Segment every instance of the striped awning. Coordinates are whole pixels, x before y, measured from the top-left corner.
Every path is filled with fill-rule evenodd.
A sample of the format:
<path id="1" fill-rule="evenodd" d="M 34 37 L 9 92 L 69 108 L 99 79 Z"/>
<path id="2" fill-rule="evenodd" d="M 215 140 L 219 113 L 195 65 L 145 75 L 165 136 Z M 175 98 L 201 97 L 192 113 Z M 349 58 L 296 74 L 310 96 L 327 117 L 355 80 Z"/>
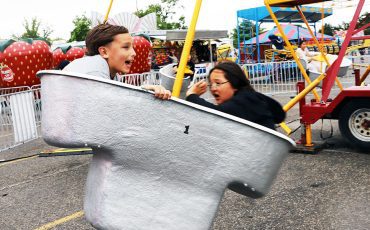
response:
<path id="1" fill-rule="evenodd" d="M 290 24 L 285 24 L 281 25 L 285 34 L 288 38 L 290 40 L 294 40 L 301 39 L 308 40 L 312 38 L 311 34 L 309 33 L 308 29 L 294 25 Z M 265 43 L 270 42 L 269 38 L 268 37 L 273 34 L 277 35 L 281 32 L 275 27 L 275 28 L 258 36 L 259 40 L 259 43 Z M 245 40 L 245 44 L 255 44 L 256 42 L 256 37 L 253 38 L 246 41 Z M 324 33 L 324 39 L 334 39 L 332 36 L 326 35 Z M 316 36 L 319 40 L 322 37 L 321 33 L 317 33 Z"/>

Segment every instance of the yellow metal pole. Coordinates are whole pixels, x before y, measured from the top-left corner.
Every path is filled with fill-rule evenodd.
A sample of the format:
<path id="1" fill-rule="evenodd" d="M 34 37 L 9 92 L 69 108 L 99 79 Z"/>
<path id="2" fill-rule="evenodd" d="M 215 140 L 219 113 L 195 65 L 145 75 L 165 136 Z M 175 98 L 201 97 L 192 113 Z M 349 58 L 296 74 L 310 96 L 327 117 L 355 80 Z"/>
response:
<path id="1" fill-rule="evenodd" d="M 297 95 L 284 106 L 283 109 L 286 113 L 289 110 L 300 100 L 308 93 L 318 85 L 325 76 L 325 74 L 322 74 L 317 78 L 310 84 L 300 93 Z M 280 122 L 280 127 L 289 135 L 291 134 L 291 130 L 283 121 L 281 124 Z"/>
<path id="2" fill-rule="evenodd" d="M 285 42 L 287 46 L 298 66 L 301 71 L 302 74 L 307 82 L 311 85 L 311 81 L 308 76 L 303 66 L 300 62 L 291 44 L 285 34 L 277 19 L 270 6 L 269 5 L 268 0 L 266 0 L 264 1 L 267 9 L 268 10 L 271 17 L 275 23 Z M 313 89 L 313 93 L 315 97 L 316 101 L 320 101 L 320 97 L 319 96 L 314 88 L 311 89 Z M 297 99 L 299 100 L 294 101 L 294 104 L 298 102 L 301 98 Z M 291 99 L 294 100 L 296 99 Z"/>
<path id="3" fill-rule="evenodd" d="M 305 146 L 309 146 L 307 147 L 313 146 L 312 141 L 312 134 L 311 125 L 305 125 L 306 137 L 306 142 Z"/>
<path id="4" fill-rule="evenodd" d="M 286 124 L 285 122 L 281 122 L 280 125 L 280 127 L 288 134 L 286 135 L 290 135 L 292 131 Z"/>
<path id="5" fill-rule="evenodd" d="M 318 46 L 319 50 L 327 65 L 329 68 L 330 64 L 329 61 L 328 61 L 326 56 L 324 54 L 323 46 L 321 45 L 315 36 L 308 23 L 305 16 L 304 15 L 300 7 L 298 6 L 296 6 L 296 7 L 308 30 L 316 45 Z M 343 87 L 341 83 L 337 77 L 336 78 L 335 80 L 340 90 L 343 90 Z M 322 35 L 324 30 L 322 28 Z"/>
<path id="6" fill-rule="evenodd" d="M 110 3 L 107 11 L 104 19 L 104 24 L 107 22 L 110 11 L 112 6 L 113 0 L 110 0 Z"/>
<path id="7" fill-rule="evenodd" d="M 295 104 L 299 101 L 307 94 L 319 84 L 322 79 L 326 77 L 325 73 L 323 73 L 310 84 L 301 92 L 297 95 L 285 105 L 284 104 L 283 109 L 285 112 L 292 108 Z"/>
<path id="8" fill-rule="evenodd" d="M 180 61 L 175 80 L 172 93 L 172 96 L 177 97 L 179 97 L 182 85 L 182 83 L 184 76 L 185 68 L 187 63 L 195 33 L 196 24 L 198 19 L 199 14 L 201 5 L 202 4 L 202 0 L 197 0 L 195 6 L 190 26 L 187 33 L 185 42 L 181 56 Z"/>
<path id="9" fill-rule="evenodd" d="M 369 74 L 370 72 L 370 65 L 369 65 L 363 75 L 361 76 L 360 81 L 361 86 Z"/>

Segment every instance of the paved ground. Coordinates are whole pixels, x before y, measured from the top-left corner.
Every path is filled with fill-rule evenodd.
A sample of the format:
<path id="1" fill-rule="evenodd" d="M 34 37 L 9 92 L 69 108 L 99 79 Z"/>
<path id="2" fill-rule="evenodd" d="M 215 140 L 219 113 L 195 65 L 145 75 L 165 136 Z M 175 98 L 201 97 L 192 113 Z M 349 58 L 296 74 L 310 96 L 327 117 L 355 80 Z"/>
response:
<path id="1" fill-rule="evenodd" d="M 333 126 L 333 137 L 327 140 L 329 146 L 318 154 L 314 155 L 298 153 L 290 153 L 275 180 L 271 190 L 265 197 L 256 200 L 245 197 L 228 190 L 226 191 L 212 228 L 216 230 L 233 229 L 370 229 L 370 154 L 351 149 L 339 134 L 336 120 L 331 123 L 327 119 L 322 125 L 320 121 L 313 126 L 313 137 L 315 141 L 321 141 L 320 132 L 325 137 L 330 136 L 330 127 Z M 57 229 L 93 229 L 84 218 L 82 213 L 83 207 L 84 186 L 91 155 L 75 156 L 41 157 L 33 156 L 41 151 L 55 148 L 45 144 L 41 138 L 28 143 L 0 153 L 0 159 L 8 160 L 23 157 L 28 157 L 0 164 L 0 229 L 49 229 L 53 226 Z M 292 111 L 288 113 L 289 126 L 293 129 L 299 126 L 297 119 L 298 110 L 295 106 Z M 290 97 L 275 97 L 284 104 Z M 297 140 L 300 135 L 299 130 L 291 136 Z"/>
<path id="2" fill-rule="evenodd" d="M 227 190 L 213 225 L 213 229 L 341 229 L 369 229 L 370 223 L 370 155 L 350 149 L 346 143 L 340 136 L 334 121 L 334 137 L 329 140 L 332 146 L 315 155 L 293 153 L 289 155 L 280 171 L 269 194 L 263 198 L 255 200 L 248 198 Z M 79 156 L 33 157 L 0 164 L 0 223 L 1 229 L 34 229 L 49 224 L 55 225 L 57 220 L 66 221 L 54 229 L 93 229 L 78 212 L 83 209 L 83 198 L 84 184 L 91 155 Z M 47 145 L 39 139 L 29 143 L 1 153 L 0 158 L 7 159 L 33 155 L 53 147 Z M 314 127 L 314 138 L 319 141 L 320 123 Z M 61 219 L 73 215 L 70 220 Z M 327 137 L 329 128 L 323 134 Z M 327 120 L 323 125 L 330 126 Z M 299 124 L 293 121 L 292 127 Z"/>
<path id="3" fill-rule="evenodd" d="M 255 200 L 248 198 L 227 190 L 223 199 L 220 209 L 214 222 L 213 229 L 365 229 L 369 229 L 370 223 L 370 154 L 360 153 L 349 149 L 337 135 L 332 142 L 338 143 L 316 155 L 300 154 L 290 154 L 283 165 L 269 194 L 263 198 Z M 83 192 L 86 175 L 91 155 L 78 156 L 41 157 L 29 158 L 16 162 L 0 165 L 0 204 L 1 208 L 0 223 L 1 229 L 33 229 L 79 212 L 83 209 Z M 21 147 L 2 153 L 1 156 L 32 155 L 49 148 L 42 140 L 38 139 Z M 54 229 L 92 229 L 82 216 L 59 225 Z"/>

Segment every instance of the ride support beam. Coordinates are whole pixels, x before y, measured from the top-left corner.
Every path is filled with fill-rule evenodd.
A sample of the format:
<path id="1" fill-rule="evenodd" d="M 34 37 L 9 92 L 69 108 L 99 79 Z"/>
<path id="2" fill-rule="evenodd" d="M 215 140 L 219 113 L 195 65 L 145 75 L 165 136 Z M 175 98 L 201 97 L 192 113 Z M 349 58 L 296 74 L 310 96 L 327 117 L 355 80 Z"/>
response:
<path id="1" fill-rule="evenodd" d="M 308 125 L 305 125 L 306 143 L 304 144 L 306 147 L 310 147 L 313 146 L 312 139 L 312 129 L 310 124 L 306 124 Z"/>
<path id="2" fill-rule="evenodd" d="M 299 109 L 301 128 L 301 138 L 299 141 L 299 143 L 307 147 L 311 147 L 313 146 L 312 139 L 312 131 L 310 123 L 305 122 L 303 118 L 305 113 L 304 109 L 303 109 L 306 104 L 306 100 L 305 97 L 302 97 L 299 102 Z M 297 82 L 297 92 L 298 94 L 302 92 L 305 88 L 305 84 L 302 80 L 302 82 Z"/>
<path id="3" fill-rule="evenodd" d="M 338 72 L 342 61 L 349 43 L 352 39 L 358 19 L 364 4 L 365 0 L 360 0 L 352 20 L 349 26 L 346 37 L 343 43 L 337 58 L 332 65 L 328 68 L 327 73 L 327 77 L 324 79 L 322 89 L 322 96 L 321 100 L 325 103 L 326 103 Z"/>
<path id="4" fill-rule="evenodd" d="M 110 3 L 108 9 L 104 18 L 104 25 L 107 21 L 109 16 L 109 12 L 110 13 L 113 2 L 113 0 L 110 0 Z"/>
<path id="5" fill-rule="evenodd" d="M 360 78 L 360 69 L 354 69 L 354 72 L 353 73 L 355 77 L 355 84 L 356 86 L 360 86 L 361 85 Z"/>
<path id="6" fill-rule="evenodd" d="M 271 17 L 275 23 L 279 31 L 282 36 L 284 41 L 288 47 L 288 48 L 297 64 L 303 76 L 310 86 L 311 85 L 311 81 L 306 72 L 303 66 L 299 60 L 291 44 L 285 34 L 280 24 L 279 23 L 277 18 L 271 8 L 268 0 L 265 0 L 265 4 L 268 11 Z M 295 104 L 300 100 L 298 99 L 294 100 L 293 98 L 293 100 L 289 102 L 284 108 L 288 108 L 288 111 Z M 316 100 L 320 102 L 320 97 L 314 87 L 310 87 L 311 90 L 306 93 L 306 94 L 310 92 L 312 90 Z M 294 98 L 297 98 L 298 94 L 297 96 Z"/>
<path id="7" fill-rule="evenodd" d="M 172 96 L 177 97 L 179 97 L 181 89 L 184 76 L 185 70 L 192 45 L 194 39 L 196 26 L 201 6 L 202 2 L 202 0 L 197 0 L 195 6 L 191 22 L 188 30 L 187 33 L 184 46 L 182 52 L 179 65 L 174 84 L 172 94 Z"/>
<path id="8" fill-rule="evenodd" d="M 288 136 L 292 133 L 292 131 L 287 125 L 285 122 L 282 122 L 279 124 L 281 128 L 285 131 Z"/>
<path id="9" fill-rule="evenodd" d="M 296 8 L 298 11 L 305 24 L 306 25 L 309 32 L 315 43 L 318 47 L 321 54 L 324 59 L 324 60 L 328 67 L 330 66 L 330 64 L 324 52 L 324 50 L 322 44 L 320 43 L 319 42 L 311 29 L 306 18 L 303 13 L 300 7 L 298 6 L 296 6 Z M 336 78 L 335 82 L 336 80 L 337 86 L 341 89 L 339 90 L 343 90 L 343 87 L 341 83 L 337 77 Z"/>
<path id="10" fill-rule="evenodd" d="M 361 76 L 360 81 L 360 85 L 363 83 L 369 74 L 370 72 L 370 65 L 369 65 L 363 75 Z"/>
<path id="11" fill-rule="evenodd" d="M 357 33 L 366 29 L 369 27 L 370 27 L 370 23 L 368 23 L 358 29 L 357 28 L 354 32 L 354 34 L 358 34 Z"/>
<path id="12" fill-rule="evenodd" d="M 301 140 L 300 138 L 299 143 L 303 145 L 307 143 L 306 140 L 306 135 L 305 126 L 302 117 L 303 111 L 302 109 L 305 104 L 306 104 L 306 100 L 305 95 L 304 97 L 300 99 L 299 104 L 300 123 L 301 125 Z M 305 82 L 303 81 L 299 82 L 297 82 L 297 92 L 298 94 L 304 90 L 305 88 Z"/>
<path id="13" fill-rule="evenodd" d="M 367 36 L 356 37 L 352 37 L 351 41 L 352 40 L 359 40 L 370 39 L 370 35 L 365 35 Z"/>
<path id="14" fill-rule="evenodd" d="M 286 113 L 289 110 L 297 103 L 316 87 L 321 81 L 321 80 L 325 78 L 325 73 L 323 73 L 311 83 L 302 91 L 298 94 L 291 100 L 285 105 L 284 104 L 283 109 Z"/>

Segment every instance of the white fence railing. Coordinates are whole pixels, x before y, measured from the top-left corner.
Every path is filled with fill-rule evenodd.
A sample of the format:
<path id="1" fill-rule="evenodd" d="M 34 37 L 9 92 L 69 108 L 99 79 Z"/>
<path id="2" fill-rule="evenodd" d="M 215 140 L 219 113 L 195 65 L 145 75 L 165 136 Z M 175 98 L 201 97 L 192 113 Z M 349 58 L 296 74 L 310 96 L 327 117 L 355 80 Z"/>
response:
<path id="1" fill-rule="evenodd" d="M 208 81 L 206 80 L 208 80 L 209 70 L 205 67 L 201 67 L 203 68 L 196 68 L 194 76 L 192 83 L 196 83 L 202 80 Z"/>
<path id="2" fill-rule="evenodd" d="M 0 151 L 10 148 L 41 136 L 40 130 L 41 122 L 41 105 L 40 84 L 30 88 L 26 86 L 0 89 Z M 271 62 L 265 63 L 245 64 L 241 66 L 245 72 L 256 91 L 266 94 L 275 95 L 275 94 L 296 93 L 296 82 L 304 80 L 297 65 L 294 61 L 286 61 L 284 62 Z M 117 80 L 124 83 L 139 86 L 143 84 L 149 84 L 160 85 L 161 81 L 159 72 L 148 72 L 146 73 L 138 74 L 118 75 Z M 364 66 L 355 68 L 362 68 L 361 71 L 364 71 L 369 63 L 370 55 L 365 55 L 361 56 L 349 56 L 353 63 L 360 64 Z M 210 71 L 205 68 L 198 68 L 194 76 L 193 83 L 203 80 L 208 80 L 208 72 Z M 345 83 L 353 84 L 352 67 L 345 77 L 339 79 L 345 85 Z M 370 79 L 366 79 L 368 83 Z"/>
<path id="3" fill-rule="evenodd" d="M 241 65 L 246 74 L 255 90 L 262 93 L 270 95 L 287 94 L 292 94 L 296 93 L 296 83 L 299 81 L 305 81 L 295 61 L 284 61 L 282 62 L 273 62 L 257 63 L 245 64 Z M 369 55 L 365 55 L 361 56 L 348 56 L 348 58 L 354 63 L 363 65 L 354 68 L 360 68 L 362 74 L 366 69 L 366 65 L 369 65 L 370 57 Z M 353 68 L 351 67 L 347 72 L 345 76 L 339 78 L 343 86 L 346 87 L 353 85 L 354 81 Z M 203 73 L 195 76 L 193 82 L 197 82 L 201 80 L 208 80 L 208 73 Z M 334 87 L 337 88 L 336 84 Z M 368 78 L 367 81 L 370 81 Z"/>
<path id="4" fill-rule="evenodd" d="M 21 87 L 1 89 L 0 100 L 1 104 L 0 109 L 0 151 L 2 151 L 37 138 L 40 136 L 41 114 L 40 86 L 36 86 L 32 88 L 26 87 Z M 6 94 L 2 93 L 6 91 Z"/>
<path id="5" fill-rule="evenodd" d="M 296 83 L 303 80 L 303 77 L 295 61 L 285 61 L 283 62 L 271 62 L 250 64 L 246 64 L 242 65 L 242 69 L 243 68 L 252 85 L 256 91 L 266 94 L 275 95 L 273 94 L 296 93 Z"/>
<path id="6" fill-rule="evenodd" d="M 30 90 L 30 87 L 28 86 L 20 86 L 18 87 L 2 88 L 0 88 L 0 95 L 8 94 L 13 93 L 19 92 L 27 90 Z"/>
<path id="7" fill-rule="evenodd" d="M 296 85 L 297 81 L 302 81 L 303 77 L 294 61 L 286 61 L 284 62 L 272 62 L 266 63 L 246 64 L 242 66 L 252 85 L 256 90 L 262 93 L 274 95 L 275 94 L 292 93 L 296 93 Z M 119 75 L 117 79 L 118 81 L 129 84 L 139 86 L 143 84 L 161 84 L 160 75 L 156 72 L 146 72 L 148 73 L 137 74 Z M 208 79 L 208 70 L 205 68 L 197 68 L 193 79 L 193 83 Z"/>
<path id="8" fill-rule="evenodd" d="M 160 83 L 159 71 L 153 71 L 153 72 L 149 72 L 138 74 L 131 74 L 121 75 L 117 75 L 117 80 L 123 83 L 129 84 L 131 85 L 140 86 L 144 84 L 159 85 Z"/>

